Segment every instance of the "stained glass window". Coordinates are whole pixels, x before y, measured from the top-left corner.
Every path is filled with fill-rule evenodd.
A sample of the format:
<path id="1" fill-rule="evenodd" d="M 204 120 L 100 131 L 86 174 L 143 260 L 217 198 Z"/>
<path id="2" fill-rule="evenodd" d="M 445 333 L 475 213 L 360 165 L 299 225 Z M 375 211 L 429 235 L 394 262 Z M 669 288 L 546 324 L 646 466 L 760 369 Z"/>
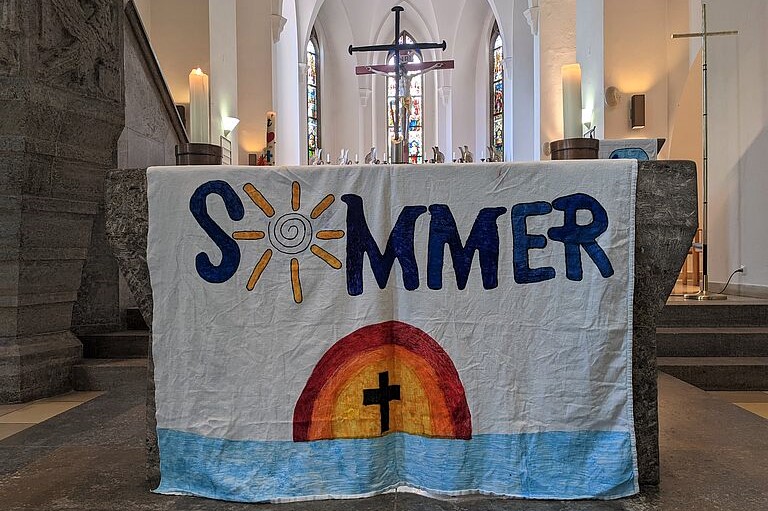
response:
<path id="1" fill-rule="evenodd" d="M 503 45 L 497 23 L 494 23 L 490 40 L 490 102 L 490 131 L 491 147 L 499 157 L 503 159 L 504 151 L 504 109 L 503 54 Z"/>
<path id="2" fill-rule="evenodd" d="M 313 27 L 306 49 L 307 97 L 307 136 L 308 158 L 315 156 L 320 145 L 320 94 L 319 71 L 320 64 L 319 55 L 319 46 L 316 33 Z"/>
<path id="3" fill-rule="evenodd" d="M 401 112 L 405 112 L 404 107 L 408 108 L 406 121 L 408 152 L 408 163 L 423 163 L 424 159 L 423 142 L 423 102 L 422 85 L 423 75 L 413 72 L 409 74 L 410 88 L 410 105 L 405 105 L 403 96 L 405 92 L 401 90 L 401 97 L 400 102 Z M 394 78 L 387 78 L 387 97 L 388 141 L 394 137 L 395 129 L 395 108 L 396 84 Z M 410 62 L 419 63 L 423 61 L 419 50 L 401 54 L 401 59 L 406 59 Z M 399 38 L 399 43 L 413 44 L 414 40 L 407 31 L 402 31 Z M 394 55 L 387 60 L 389 65 L 394 64 Z M 390 160 L 392 160 L 391 147 L 387 147 Z"/>

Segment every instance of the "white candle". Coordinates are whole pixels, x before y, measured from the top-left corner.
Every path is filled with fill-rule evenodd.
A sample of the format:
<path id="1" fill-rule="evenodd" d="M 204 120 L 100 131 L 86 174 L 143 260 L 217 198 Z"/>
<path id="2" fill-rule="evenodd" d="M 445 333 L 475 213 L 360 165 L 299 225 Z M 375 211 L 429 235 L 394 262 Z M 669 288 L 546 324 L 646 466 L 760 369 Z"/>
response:
<path id="1" fill-rule="evenodd" d="M 197 143 L 210 143 L 210 112 L 209 89 L 209 80 L 207 75 L 199 68 L 192 70 L 189 76 L 190 101 L 189 134 L 190 142 Z"/>
<path id="2" fill-rule="evenodd" d="M 564 65 L 561 70 L 562 76 L 563 100 L 563 124 L 564 138 L 579 138 L 583 137 L 582 124 L 581 72 L 579 64 Z"/>

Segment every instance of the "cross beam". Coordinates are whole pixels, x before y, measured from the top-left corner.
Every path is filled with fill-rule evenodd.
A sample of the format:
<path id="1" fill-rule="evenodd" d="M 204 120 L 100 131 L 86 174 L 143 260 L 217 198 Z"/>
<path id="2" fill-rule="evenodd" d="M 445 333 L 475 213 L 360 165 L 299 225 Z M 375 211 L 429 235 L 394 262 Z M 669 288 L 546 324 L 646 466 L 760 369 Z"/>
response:
<path id="1" fill-rule="evenodd" d="M 429 49 L 440 49 L 445 51 L 447 47 L 445 40 L 439 43 L 435 42 L 406 44 L 399 42 L 400 32 L 400 15 L 405 9 L 401 6 L 396 6 L 390 10 L 395 13 L 394 42 L 392 44 L 357 46 L 350 45 L 348 51 L 350 55 L 357 52 L 371 52 L 384 51 L 393 53 L 394 60 L 394 64 L 393 68 L 396 82 L 395 101 L 396 110 L 395 117 L 395 138 L 400 140 L 401 136 L 400 129 L 400 86 L 402 76 L 407 73 L 409 64 L 405 64 L 401 63 L 401 52 Z M 367 74 L 376 72 L 375 68 L 390 66 L 360 66 L 356 68 L 356 74 Z M 443 66 L 444 69 L 453 68 L 452 61 L 450 67 Z M 370 68 L 363 72 L 358 72 L 362 68 Z"/>
<path id="2" fill-rule="evenodd" d="M 439 61 L 416 63 L 406 63 L 401 66 L 406 73 L 425 73 L 434 70 L 441 70 L 454 69 L 454 60 L 443 60 Z M 384 75 L 390 75 L 396 71 L 395 65 L 373 65 L 371 66 L 356 66 L 355 71 L 357 75 L 377 74 Z"/>

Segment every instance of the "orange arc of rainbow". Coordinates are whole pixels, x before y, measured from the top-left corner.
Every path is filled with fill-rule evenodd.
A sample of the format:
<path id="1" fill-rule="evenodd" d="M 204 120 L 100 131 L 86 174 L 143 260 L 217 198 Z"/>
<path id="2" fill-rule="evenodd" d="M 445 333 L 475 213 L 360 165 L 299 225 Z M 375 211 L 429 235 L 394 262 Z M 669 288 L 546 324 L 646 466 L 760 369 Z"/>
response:
<path id="1" fill-rule="evenodd" d="M 428 409 L 423 411 L 429 419 L 429 430 L 422 433 L 432 437 L 453 438 L 455 433 L 448 406 L 438 383 L 436 373 L 424 359 L 400 346 L 389 345 L 362 352 L 339 368 L 323 389 L 318 397 L 316 405 L 312 413 L 312 421 L 309 432 L 309 440 L 341 438 L 334 430 L 334 406 L 340 393 L 349 379 L 348 375 L 355 375 L 374 362 L 388 362 L 393 365 L 396 373 L 398 364 L 404 365 L 418 376 L 418 380 L 429 400 L 426 404 Z"/>
<path id="2" fill-rule="evenodd" d="M 435 340 L 419 329 L 401 322 L 390 321 L 364 327 L 344 337 L 328 350 L 317 364 L 295 406 L 293 430 L 294 441 L 308 441 L 320 438 L 333 438 L 333 432 L 327 429 L 333 420 L 328 420 L 328 412 L 344 383 L 363 367 L 367 356 L 369 360 L 376 360 L 375 351 L 381 349 L 393 359 L 392 365 L 398 362 L 406 365 L 416 373 L 430 400 L 430 413 L 432 417 L 432 435 L 468 440 L 472 435 L 471 416 L 461 380 L 449 356 Z M 444 424 L 444 420 L 450 424 L 450 428 Z"/>

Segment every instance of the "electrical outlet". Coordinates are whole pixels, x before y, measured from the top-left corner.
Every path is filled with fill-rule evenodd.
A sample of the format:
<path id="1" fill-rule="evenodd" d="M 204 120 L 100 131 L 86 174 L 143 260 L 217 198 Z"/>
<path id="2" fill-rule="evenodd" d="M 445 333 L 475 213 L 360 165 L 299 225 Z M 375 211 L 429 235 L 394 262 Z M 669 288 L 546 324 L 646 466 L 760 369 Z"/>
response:
<path id="1" fill-rule="evenodd" d="M 746 270 L 744 265 L 740 265 L 739 267 L 739 271 L 742 275 L 746 275 Z"/>

